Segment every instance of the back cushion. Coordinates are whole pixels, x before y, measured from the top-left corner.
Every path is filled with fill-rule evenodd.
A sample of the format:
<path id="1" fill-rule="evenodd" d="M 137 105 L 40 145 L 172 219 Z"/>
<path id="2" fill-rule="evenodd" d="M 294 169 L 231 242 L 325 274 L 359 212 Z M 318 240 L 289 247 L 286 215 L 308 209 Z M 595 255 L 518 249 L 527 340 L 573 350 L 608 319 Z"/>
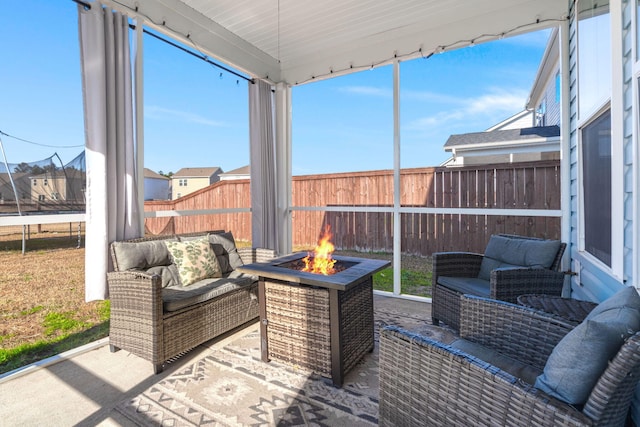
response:
<path id="1" fill-rule="evenodd" d="M 185 241 L 173 242 L 166 242 L 167 247 L 171 255 L 173 262 L 176 264 L 181 285 L 188 286 L 206 278 L 220 278 L 222 274 L 219 264 L 206 235 L 197 239 L 193 239 Z"/>
<path id="2" fill-rule="evenodd" d="M 534 385 L 549 394 L 571 404 L 583 404 L 613 357 L 619 350 L 625 339 L 640 330 L 640 297 L 634 287 L 625 287 L 593 309 L 581 324 L 567 334 L 556 346 L 546 363 L 543 374 L 538 377 Z"/>
<path id="3" fill-rule="evenodd" d="M 178 269 L 176 264 L 172 264 L 168 266 L 156 266 L 152 267 L 147 270 L 147 274 L 158 274 L 161 278 L 162 288 L 166 287 L 177 286 L 181 285 L 179 273 Z"/>
<path id="4" fill-rule="evenodd" d="M 133 269 L 145 270 L 157 266 L 167 266 L 172 263 L 170 254 L 166 247 L 165 240 L 151 240 L 153 241 L 133 242 L 114 242 L 112 243 L 118 268 L 118 271 L 123 271 Z"/>
<path id="5" fill-rule="evenodd" d="M 226 232 L 224 233 L 217 233 L 209 234 L 209 241 L 215 253 L 223 273 L 229 273 L 244 264 L 238 253 L 234 238 L 231 232 Z"/>
<path id="6" fill-rule="evenodd" d="M 490 280 L 490 272 L 496 268 L 515 267 L 550 268 L 560 247 L 561 242 L 558 240 L 541 240 L 509 237 L 496 235 L 492 235 L 485 251 L 478 278 L 485 280 Z"/>
<path id="7" fill-rule="evenodd" d="M 640 319 L 640 296 L 634 287 L 630 286 L 625 286 L 608 298 L 600 303 L 587 315 L 586 319 L 591 320 L 598 317 L 610 315 L 612 313 L 618 313 L 629 310 L 637 313 L 638 318 Z"/>

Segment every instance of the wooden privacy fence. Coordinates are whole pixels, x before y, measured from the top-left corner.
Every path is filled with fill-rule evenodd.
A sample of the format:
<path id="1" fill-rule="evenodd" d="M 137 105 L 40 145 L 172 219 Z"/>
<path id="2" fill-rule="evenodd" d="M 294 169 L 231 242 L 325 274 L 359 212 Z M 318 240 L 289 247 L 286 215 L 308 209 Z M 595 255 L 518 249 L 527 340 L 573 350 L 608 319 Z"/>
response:
<path id="1" fill-rule="evenodd" d="M 560 239 L 560 217 L 509 215 L 490 215 L 490 209 L 527 209 L 560 210 L 560 166 L 558 161 L 546 161 L 453 168 L 440 167 L 405 169 L 401 170 L 401 244 L 404 252 L 425 255 L 438 251 L 459 250 L 483 252 L 491 234 L 506 233 Z M 350 249 L 391 252 L 393 247 L 393 170 L 298 176 L 292 178 L 292 238 L 294 246 L 314 246 L 326 225 L 331 225 L 333 242 L 337 249 Z M 145 203 L 145 210 L 184 210 L 246 208 L 250 207 L 249 180 L 219 182 L 175 201 Z M 212 229 L 231 229 L 238 240 L 251 240 L 251 221 L 250 212 L 165 218 L 146 218 L 146 229 L 152 233 L 179 233 Z M 462 214 L 419 212 L 425 208 L 463 208 L 486 209 L 487 213 Z M 340 206 L 367 211 L 328 211 L 296 210 L 296 207 L 336 207 Z"/>

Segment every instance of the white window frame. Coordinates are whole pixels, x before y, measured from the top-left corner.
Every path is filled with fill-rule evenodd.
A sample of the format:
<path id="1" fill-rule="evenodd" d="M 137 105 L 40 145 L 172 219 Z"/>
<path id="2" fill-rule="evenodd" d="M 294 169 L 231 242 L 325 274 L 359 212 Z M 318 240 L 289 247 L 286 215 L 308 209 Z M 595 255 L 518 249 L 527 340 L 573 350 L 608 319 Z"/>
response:
<path id="1" fill-rule="evenodd" d="M 577 138 L 577 144 L 578 160 L 577 164 L 578 186 L 577 196 L 580 209 L 578 211 L 578 250 L 582 256 L 604 271 L 608 271 L 622 281 L 624 276 L 624 261 L 623 257 L 624 245 L 624 193 L 620 191 L 623 187 L 624 169 L 622 116 L 623 112 L 622 77 L 622 23 L 615 19 L 610 19 L 610 25 L 612 37 L 611 44 L 612 69 L 611 74 L 612 81 L 610 97 L 601 99 L 587 111 L 578 111 Z M 611 266 L 609 266 L 585 250 L 585 229 L 583 183 L 584 172 L 583 167 L 582 133 L 583 129 L 601 115 L 605 110 L 611 108 L 611 168 L 612 172 L 611 181 Z M 620 16 L 620 6 L 615 2 L 609 5 L 609 17 Z M 581 30 L 579 21 L 576 32 Z M 576 61 L 580 60 L 579 54 Z M 578 72 L 578 81 L 580 76 Z"/>

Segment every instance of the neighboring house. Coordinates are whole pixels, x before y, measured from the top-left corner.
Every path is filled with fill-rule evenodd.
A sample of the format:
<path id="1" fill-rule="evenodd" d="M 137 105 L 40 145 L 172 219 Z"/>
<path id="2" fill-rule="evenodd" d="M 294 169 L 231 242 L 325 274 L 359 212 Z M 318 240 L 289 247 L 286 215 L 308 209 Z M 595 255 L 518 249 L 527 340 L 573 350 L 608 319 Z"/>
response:
<path id="1" fill-rule="evenodd" d="M 219 175 L 220 181 L 231 180 L 250 179 L 250 167 L 248 164 L 247 166 L 241 167 Z"/>
<path id="2" fill-rule="evenodd" d="M 31 187 L 29 175 L 23 172 L 13 172 L 10 177 L 8 173 L 4 172 L 0 174 L 0 203 L 9 202 L 15 202 L 16 198 L 14 190 L 14 184 L 20 200 L 30 199 L 31 195 L 30 187 Z M 13 180 L 13 186 L 11 180 Z"/>
<path id="3" fill-rule="evenodd" d="M 560 150 L 561 96 L 558 28 L 553 28 L 551 33 L 524 110 L 482 132 L 451 135 L 444 146 L 444 150 L 451 153 L 452 157 L 441 165 L 445 166 L 454 166 L 548 160 L 556 160 L 560 158 Z"/>
<path id="4" fill-rule="evenodd" d="M 56 170 L 53 172 L 49 172 L 42 174 L 31 176 L 31 200 L 35 202 L 70 201 L 77 202 L 84 202 L 84 198 L 86 178 L 84 172 L 76 169 L 68 169 L 65 171 Z"/>
<path id="5" fill-rule="evenodd" d="M 444 166 L 462 166 L 483 164 L 521 162 L 559 159 L 560 147 L 560 129 L 558 125 L 553 126 L 533 127 L 518 129 L 497 130 L 456 135 L 451 135 L 444 146 L 445 151 L 452 152 L 452 158 L 445 162 Z"/>
<path id="6" fill-rule="evenodd" d="M 553 28 L 551 32 L 546 48 L 540 63 L 534 83 L 530 92 L 529 98 L 525 106 L 526 109 L 534 113 L 532 126 L 541 126 L 560 125 L 561 121 L 561 82 L 559 54 L 559 32 L 557 28 Z"/>
<path id="7" fill-rule="evenodd" d="M 204 167 L 200 168 L 182 168 L 172 176 L 172 180 L 171 184 L 172 188 L 172 199 L 174 200 L 219 181 L 219 175 L 224 171 L 219 167 Z"/>
<path id="8" fill-rule="evenodd" d="M 153 200 L 171 200 L 171 179 L 163 175 L 161 175 L 147 168 L 144 168 L 144 201 Z"/>
<path id="9" fill-rule="evenodd" d="M 486 132 L 497 130 L 517 129 L 530 127 L 534 125 L 534 117 L 532 111 L 526 110 L 526 109 L 508 118 L 486 130 Z"/>

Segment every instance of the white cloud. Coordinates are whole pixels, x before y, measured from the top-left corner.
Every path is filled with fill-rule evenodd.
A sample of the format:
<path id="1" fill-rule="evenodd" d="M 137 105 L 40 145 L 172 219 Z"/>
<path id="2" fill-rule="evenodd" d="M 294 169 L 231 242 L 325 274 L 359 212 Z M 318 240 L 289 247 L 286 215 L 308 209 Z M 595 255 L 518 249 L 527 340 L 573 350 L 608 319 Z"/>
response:
<path id="1" fill-rule="evenodd" d="M 427 91 L 419 91 L 407 90 L 401 92 L 402 99 L 408 99 L 422 101 L 426 101 L 447 104 L 462 104 L 466 101 L 459 97 L 447 94 L 433 92 Z"/>
<path id="2" fill-rule="evenodd" d="M 458 107 L 440 111 L 434 115 L 422 117 L 413 121 L 406 127 L 411 130 L 415 130 L 419 131 L 436 126 L 449 126 L 462 121 L 469 123 L 481 120 L 487 122 L 485 128 L 489 127 L 502 120 L 522 110 L 526 101 L 527 96 L 527 92 L 523 90 L 515 90 L 509 91 L 502 89 L 490 89 L 489 92 L 474 98 L 461 98 L 456 102 L 450 101 Z M 473 130 L 468 130 L 471 132 L 484 130 L 480 128 Z"/>
<path id="3" fill-rule="evenodd" d="M 479 114 L 493 112 L 510 112 L 514 114 L 522 110 L 524 107 L 527 97 L 527 92 L 521 90 L 507 91 L 501 89 L 495 90 L 495 88 L 492 92 L 485 94 L 477 98 L 468 100 L 468 107 L 466 108 L 466 112 L 472 114 Z"/>
<path id="4" fill-rule="evenodd" d="M 157 106 L 145 106 L 144 109 L 145 118 L 160 120 L 167 120 L 184 122 L 189 123 L 195 123 L 213 127 L 221 127 L 226 126 L 224 122 L 212 120 L 197 114 L 185 111 L 175 110 Z"/>
<path id="5" fill-rule="evenodd" d="M 392 90 L 384 88 L 380 88 L 371 86 L 346 86 L 340 88 L 339 91 L 342 92 L 361 95 L 382 97 L 389 98 L 393 96 Z"/>

